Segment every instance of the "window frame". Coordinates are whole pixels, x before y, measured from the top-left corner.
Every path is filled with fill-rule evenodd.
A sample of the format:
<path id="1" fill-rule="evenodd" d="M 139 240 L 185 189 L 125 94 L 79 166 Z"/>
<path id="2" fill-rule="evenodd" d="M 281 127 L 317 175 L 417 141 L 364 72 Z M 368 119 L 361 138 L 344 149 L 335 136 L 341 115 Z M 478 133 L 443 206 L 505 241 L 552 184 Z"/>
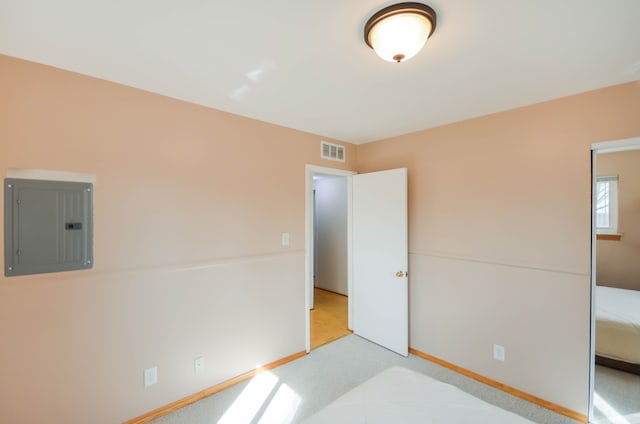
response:
<path id="1" fill-rule="evenodd" d="M 617 175 L 613 175 L 611 176 L 598 176 L 596 180 L 596 203 L 595 207 L 596 213 L 596 221 L 595 225 L 597 234 L 618 234 L 618 189 L 619 179 Z M 601 183 L 609 183 L 609 209 L 608 214 L 609 222 L 609 226 L 598 226 L 597 218 L 598 214 L 597 194 L 599 191 L 599 187 Z"/>

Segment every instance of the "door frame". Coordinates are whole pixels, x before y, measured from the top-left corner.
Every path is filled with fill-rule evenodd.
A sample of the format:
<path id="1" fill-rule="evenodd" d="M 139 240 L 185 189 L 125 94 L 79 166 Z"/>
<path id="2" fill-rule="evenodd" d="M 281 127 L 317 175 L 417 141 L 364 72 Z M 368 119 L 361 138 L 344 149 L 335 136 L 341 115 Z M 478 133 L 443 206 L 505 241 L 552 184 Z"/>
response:
<path id="1" fill-rule="evenodd" d="M 591 184 L 592 189 L 591 212 L 591 260 L 590 297 L 590 346 L 589 350 L 590 354 L 589 375 L 589 400 L 588 417 L 590 423 L 593 419 L 595 382 L 595 302 L 596 276 L 596 248 L 597 240 L 595 210 L 596 202 L 597 166 L 597 158 L 598 154 L 618 152 L 636 150 L 640 150 L 640 137 L 594 143 L 591 146 Z"/>
<path id="2" fill-rule="evenodd" d="M 314 221 L 313 194 L 314 186 L 313 179 L 314 175 L 326 175 L 347 178 L 347 255 L 348 279 L 347 283 L 348 297 L 348 328 L 352 328 L 352 300 L 351 296 L 352 290 L 352 179 L 348 178 L 358 173 L 354 171 L 324 167 L 306 164 L 305 169 L 305 324 L 306 352 L 310 353 L 310 310 L 313 303 L 313 271 L 314 245 L 313 241 L 314 233 Z"/>

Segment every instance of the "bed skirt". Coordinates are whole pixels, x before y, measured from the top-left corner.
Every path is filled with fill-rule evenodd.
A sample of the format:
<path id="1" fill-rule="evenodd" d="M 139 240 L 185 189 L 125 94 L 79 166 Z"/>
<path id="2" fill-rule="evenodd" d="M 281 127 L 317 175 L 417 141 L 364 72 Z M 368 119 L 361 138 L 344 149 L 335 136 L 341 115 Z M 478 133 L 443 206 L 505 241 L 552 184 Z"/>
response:
<path id="1" fill-rule="evenodd" d="M 629 363 L 597 355 L 595 357 L 595 362 L 596 364 L 638 375 L 640 375 L 640 364 Z"/>

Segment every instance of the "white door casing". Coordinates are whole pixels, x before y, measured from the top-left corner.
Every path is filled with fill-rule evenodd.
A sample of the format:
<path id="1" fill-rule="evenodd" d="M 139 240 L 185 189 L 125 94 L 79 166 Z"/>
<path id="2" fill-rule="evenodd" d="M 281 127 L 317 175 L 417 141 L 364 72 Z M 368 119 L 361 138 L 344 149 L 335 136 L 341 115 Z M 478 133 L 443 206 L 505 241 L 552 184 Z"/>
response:
<path id="1" fill-rule="evenodd" d="M 408 356 L 408 229 L 407 206 L 407 168 L 401 168 L 365 174 L 354 175 L 352 190 L 352 236 L 353 242 L 352 275 L 353 327 L 354 333 L 404 356 Z"/>

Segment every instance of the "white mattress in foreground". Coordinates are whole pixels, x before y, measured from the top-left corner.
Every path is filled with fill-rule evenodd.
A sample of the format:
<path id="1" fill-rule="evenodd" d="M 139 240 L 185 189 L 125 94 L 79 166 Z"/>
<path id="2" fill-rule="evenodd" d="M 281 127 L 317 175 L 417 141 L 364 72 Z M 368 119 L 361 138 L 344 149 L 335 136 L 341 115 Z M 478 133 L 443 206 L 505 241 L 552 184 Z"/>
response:
<path id="1" fill-rule="evenodd" d="M 613 288 L 601 286 L 597 286 L 595 299 L 596 311 L 596 354 L 602 356 L 631 363 L 640 364 L 640 291 Z"/>
<path id="2" fill-rule="evenodd" d="M 386 424 L 391 423 L 414 424 L 434 424 L 438 423 L 457 424 L 532 424 L 532 422 L 517 415 L 485 402 L 451 385 L 440 382 L 425 375 L 399 367 L 394 367 L 386 370 L 348 392 L 303 422 L 307 424 L 329 423 L 334 424 Z"/>

